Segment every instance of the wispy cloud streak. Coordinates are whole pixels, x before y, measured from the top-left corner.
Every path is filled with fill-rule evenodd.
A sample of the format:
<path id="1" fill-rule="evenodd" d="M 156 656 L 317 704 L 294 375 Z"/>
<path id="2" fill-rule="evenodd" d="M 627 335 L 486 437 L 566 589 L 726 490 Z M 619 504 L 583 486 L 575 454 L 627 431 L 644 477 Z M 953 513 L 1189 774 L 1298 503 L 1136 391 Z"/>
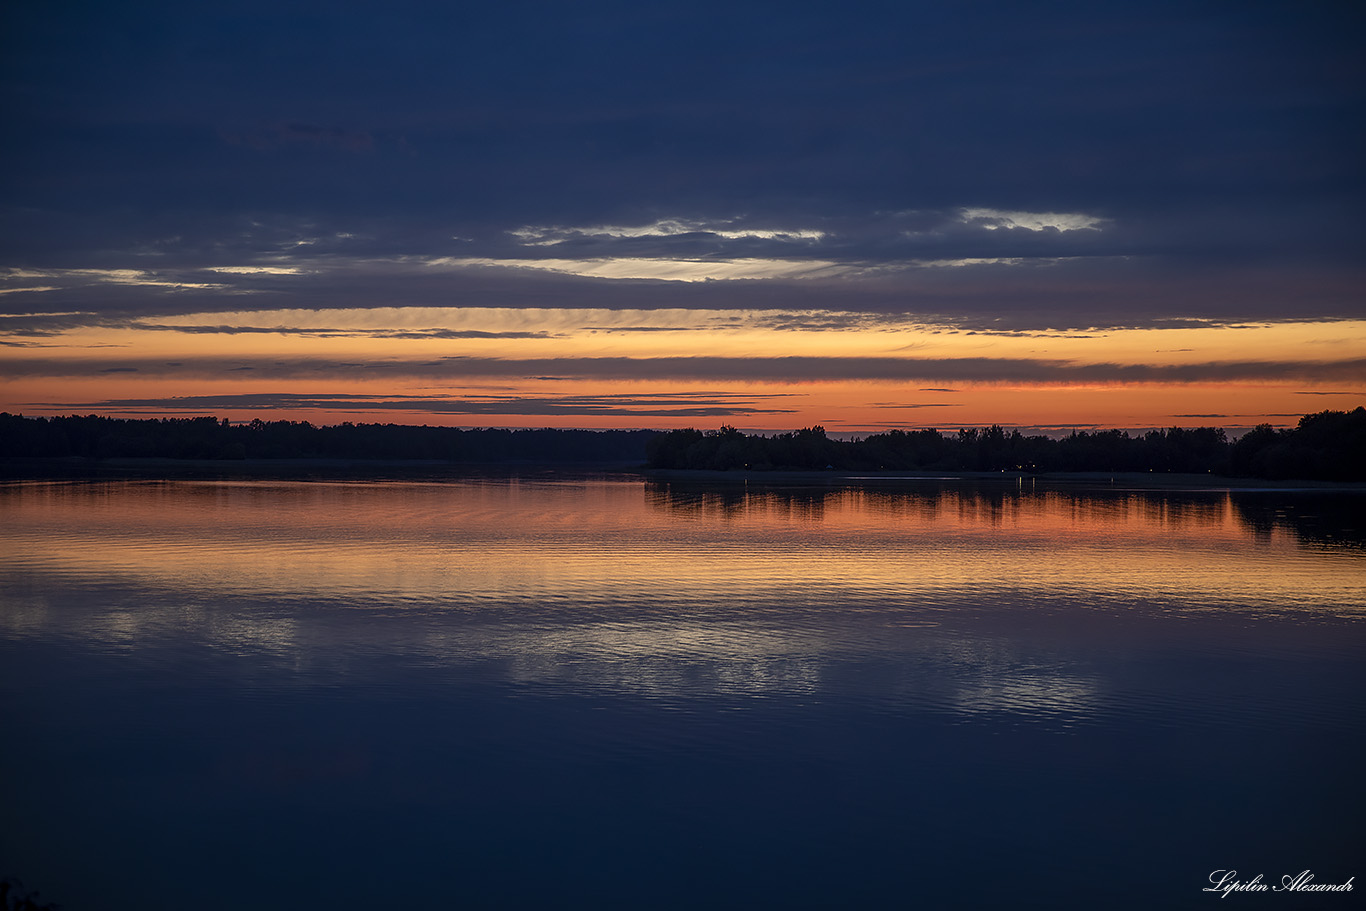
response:
<path id="1" fill-rule="evenodd" d="M 793 410 L 759 403 L 792 397 L 787 395 L 752 395 L 705 392 L 650 395 L 567 395 L 563 396 L 491 395 L 456 397 L 439 396 L 272 393 L 230 394 L 114 399 L 76 403 L 61 403 L 61 407 L 91 408 L 120 413 L 200 413 L 217 410 L 277 411 L 320 410 L 342 413 L 391 412 L 437 415 L 581 416 L 590 417 L 720 417 L 787 414 Z"/>
<path id="2" fill-rule="evenodd" d="M 952 381 L 986 383 L 1061 384 L 1101 384 L 1300 381 L 1313 382 L 1366 381 L 1366 358 L 1319 361 L 1222 361 L 1180 364 L 1083 363 L 1046 359 L 969 357 L 957 358 L 817 357 L 619 357 L 489 358 L 459 356 L 420 361 L 369 360 L 193 358 L 175 362 L 157 360 L 28 358 L 0 362 L 0 377 L 58 377 L 87 375 L 98 370 L 118 370 L 159 377 L 187 376 L 214 377 L 232 371 L 273 378 L 346 377 L 546 377 L 623 380 L 642 379 L 694 380 L 711 378 L 738 381 L 794 383 L 851 380 Z"/>

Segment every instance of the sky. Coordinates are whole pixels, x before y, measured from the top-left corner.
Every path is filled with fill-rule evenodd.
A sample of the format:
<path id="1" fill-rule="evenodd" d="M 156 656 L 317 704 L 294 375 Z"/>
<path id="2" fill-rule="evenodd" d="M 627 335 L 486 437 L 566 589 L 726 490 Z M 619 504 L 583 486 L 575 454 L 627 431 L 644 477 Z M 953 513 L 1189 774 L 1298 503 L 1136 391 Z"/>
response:
<path id="1" fill-rule="evenodd" d="M 820 424 L 833 433 L 999 425 L 1040 432 L 1109 427 L 1294 425 L 1301 414 L 1366 405 L 1366 28 L 1366 13 L 1348 3 L 750 2 L 358 2 L 48 3 L 14 0 L 0 12 L 0 92 L 7 135 L 0 151 L 0 410 L 32 416 L 70 414 L 530 427 L 734 427 L 767 433 Z"/>

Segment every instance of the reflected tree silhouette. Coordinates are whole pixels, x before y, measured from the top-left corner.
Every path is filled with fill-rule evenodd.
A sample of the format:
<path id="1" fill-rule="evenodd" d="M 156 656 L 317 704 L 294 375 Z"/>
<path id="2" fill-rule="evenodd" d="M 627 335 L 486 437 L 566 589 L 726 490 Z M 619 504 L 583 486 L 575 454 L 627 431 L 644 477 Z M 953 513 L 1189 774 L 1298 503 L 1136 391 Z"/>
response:
<path id="1" fill-rule="evenodd" d="M 849 491 L 842 488 L 784 488 L 719 486 L 702 483 L 648 481 L 645 486 L 645 497 L 652 506 L 681 517 L 735 517 L 749 512 L 774 513 L 787 517 L 818 521 L 824 513 L 829 502 L 849 496 Z"/>
<path id="2" fill-rule="evenodd" d="M 1291 534 L 1300 544 L 1354 551 L 1366 551 L 1366 496 L 1344 496 L 1327 491 L 1290 498 L 1277 492 L 1233 493 L 1231 500 L 1235 517 L 1261 539 L 1269 539 L 1276 530 L 1283 530 Z"/>
<path id="3" fill-rule="evenodd" d="M 653 507 L 677 516 L 738 518 L 750 514 L 820 522 L 828 513 L 847 507 L 879 513 L 894 521 L 929 524 L 948 515 L 995 526 L 1044 504 L 1097 525 L 1138 517 L 1148 524 L 1183 530 L 1222 527 L 1232 520 L 1261 540 L 1269 540 L 1277 529 L 1286 532 L 1301 544 L 1366 551 L 1366 493 L 1324 490 L 1199 491 L 1084 488 L 973 480 L 956 481 L 832 482 L 802 486 L 764 483 L 753 479 L 744 485 L 709 483 L 705 481 L 646 481 L 645 500 Z"/>

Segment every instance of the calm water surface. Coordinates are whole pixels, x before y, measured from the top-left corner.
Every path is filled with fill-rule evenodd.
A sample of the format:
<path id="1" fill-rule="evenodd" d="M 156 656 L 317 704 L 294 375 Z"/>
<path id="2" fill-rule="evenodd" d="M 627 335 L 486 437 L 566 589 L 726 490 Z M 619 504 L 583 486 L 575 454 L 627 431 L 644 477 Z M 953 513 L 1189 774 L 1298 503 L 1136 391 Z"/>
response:
<path id="1" fill-rule="evenodd" d="M 1202 894 L 1219 868 L 1271 882 L 1309 868 L 1320 883 L 1366 876 L 1366 531 L 1366 496 L 1340 492 L 1151 492 L 951 483 L 706 488 L 623 477 L 557 476 L 409 480 L 43 481 L 0 484 L 0 869 L 68 909 L 899 907 L 1358 907 L 1366 881 L 1352 894 Z"/>

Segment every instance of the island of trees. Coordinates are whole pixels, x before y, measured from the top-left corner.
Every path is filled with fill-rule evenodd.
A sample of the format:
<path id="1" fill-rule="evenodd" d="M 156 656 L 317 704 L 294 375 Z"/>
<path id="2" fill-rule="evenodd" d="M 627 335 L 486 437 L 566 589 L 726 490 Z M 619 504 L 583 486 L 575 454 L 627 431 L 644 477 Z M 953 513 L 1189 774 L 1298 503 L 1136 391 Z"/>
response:
<path id="1" fill-rule="evenodd" d="M 1133 435 L 1118 430 L 1078 431 L 1059 439 L 995 427 L 944 433 L 936 430 L 888 431 L 850 440 L 833 439 L 819 426 L 773 435 L 746 434 L 728 425 L 715 430 L 634 430 L 474 429 L 386 424 L 313 425 L 307 422 L 257 420 L 235 424 L 214 417 L 126 419 L 92 415 L 34 418 L 0 412 L 0 459 L 108 459 L 153 458 L 213 460 L 339 459 L 352 460 L 421 460 L 451 462 L 597 462 L 645 463 L 658 469 L 985 472 L 1179 472 L 1241 477 L 1343 481 L 1366 481 L 1366 407 L 1349 412 L 1325 411 L 1303 417 L 1295 428 L 1280 430 L 1264 424 L 1231 442 L 1221 428 L 1172 428 Z"/>

